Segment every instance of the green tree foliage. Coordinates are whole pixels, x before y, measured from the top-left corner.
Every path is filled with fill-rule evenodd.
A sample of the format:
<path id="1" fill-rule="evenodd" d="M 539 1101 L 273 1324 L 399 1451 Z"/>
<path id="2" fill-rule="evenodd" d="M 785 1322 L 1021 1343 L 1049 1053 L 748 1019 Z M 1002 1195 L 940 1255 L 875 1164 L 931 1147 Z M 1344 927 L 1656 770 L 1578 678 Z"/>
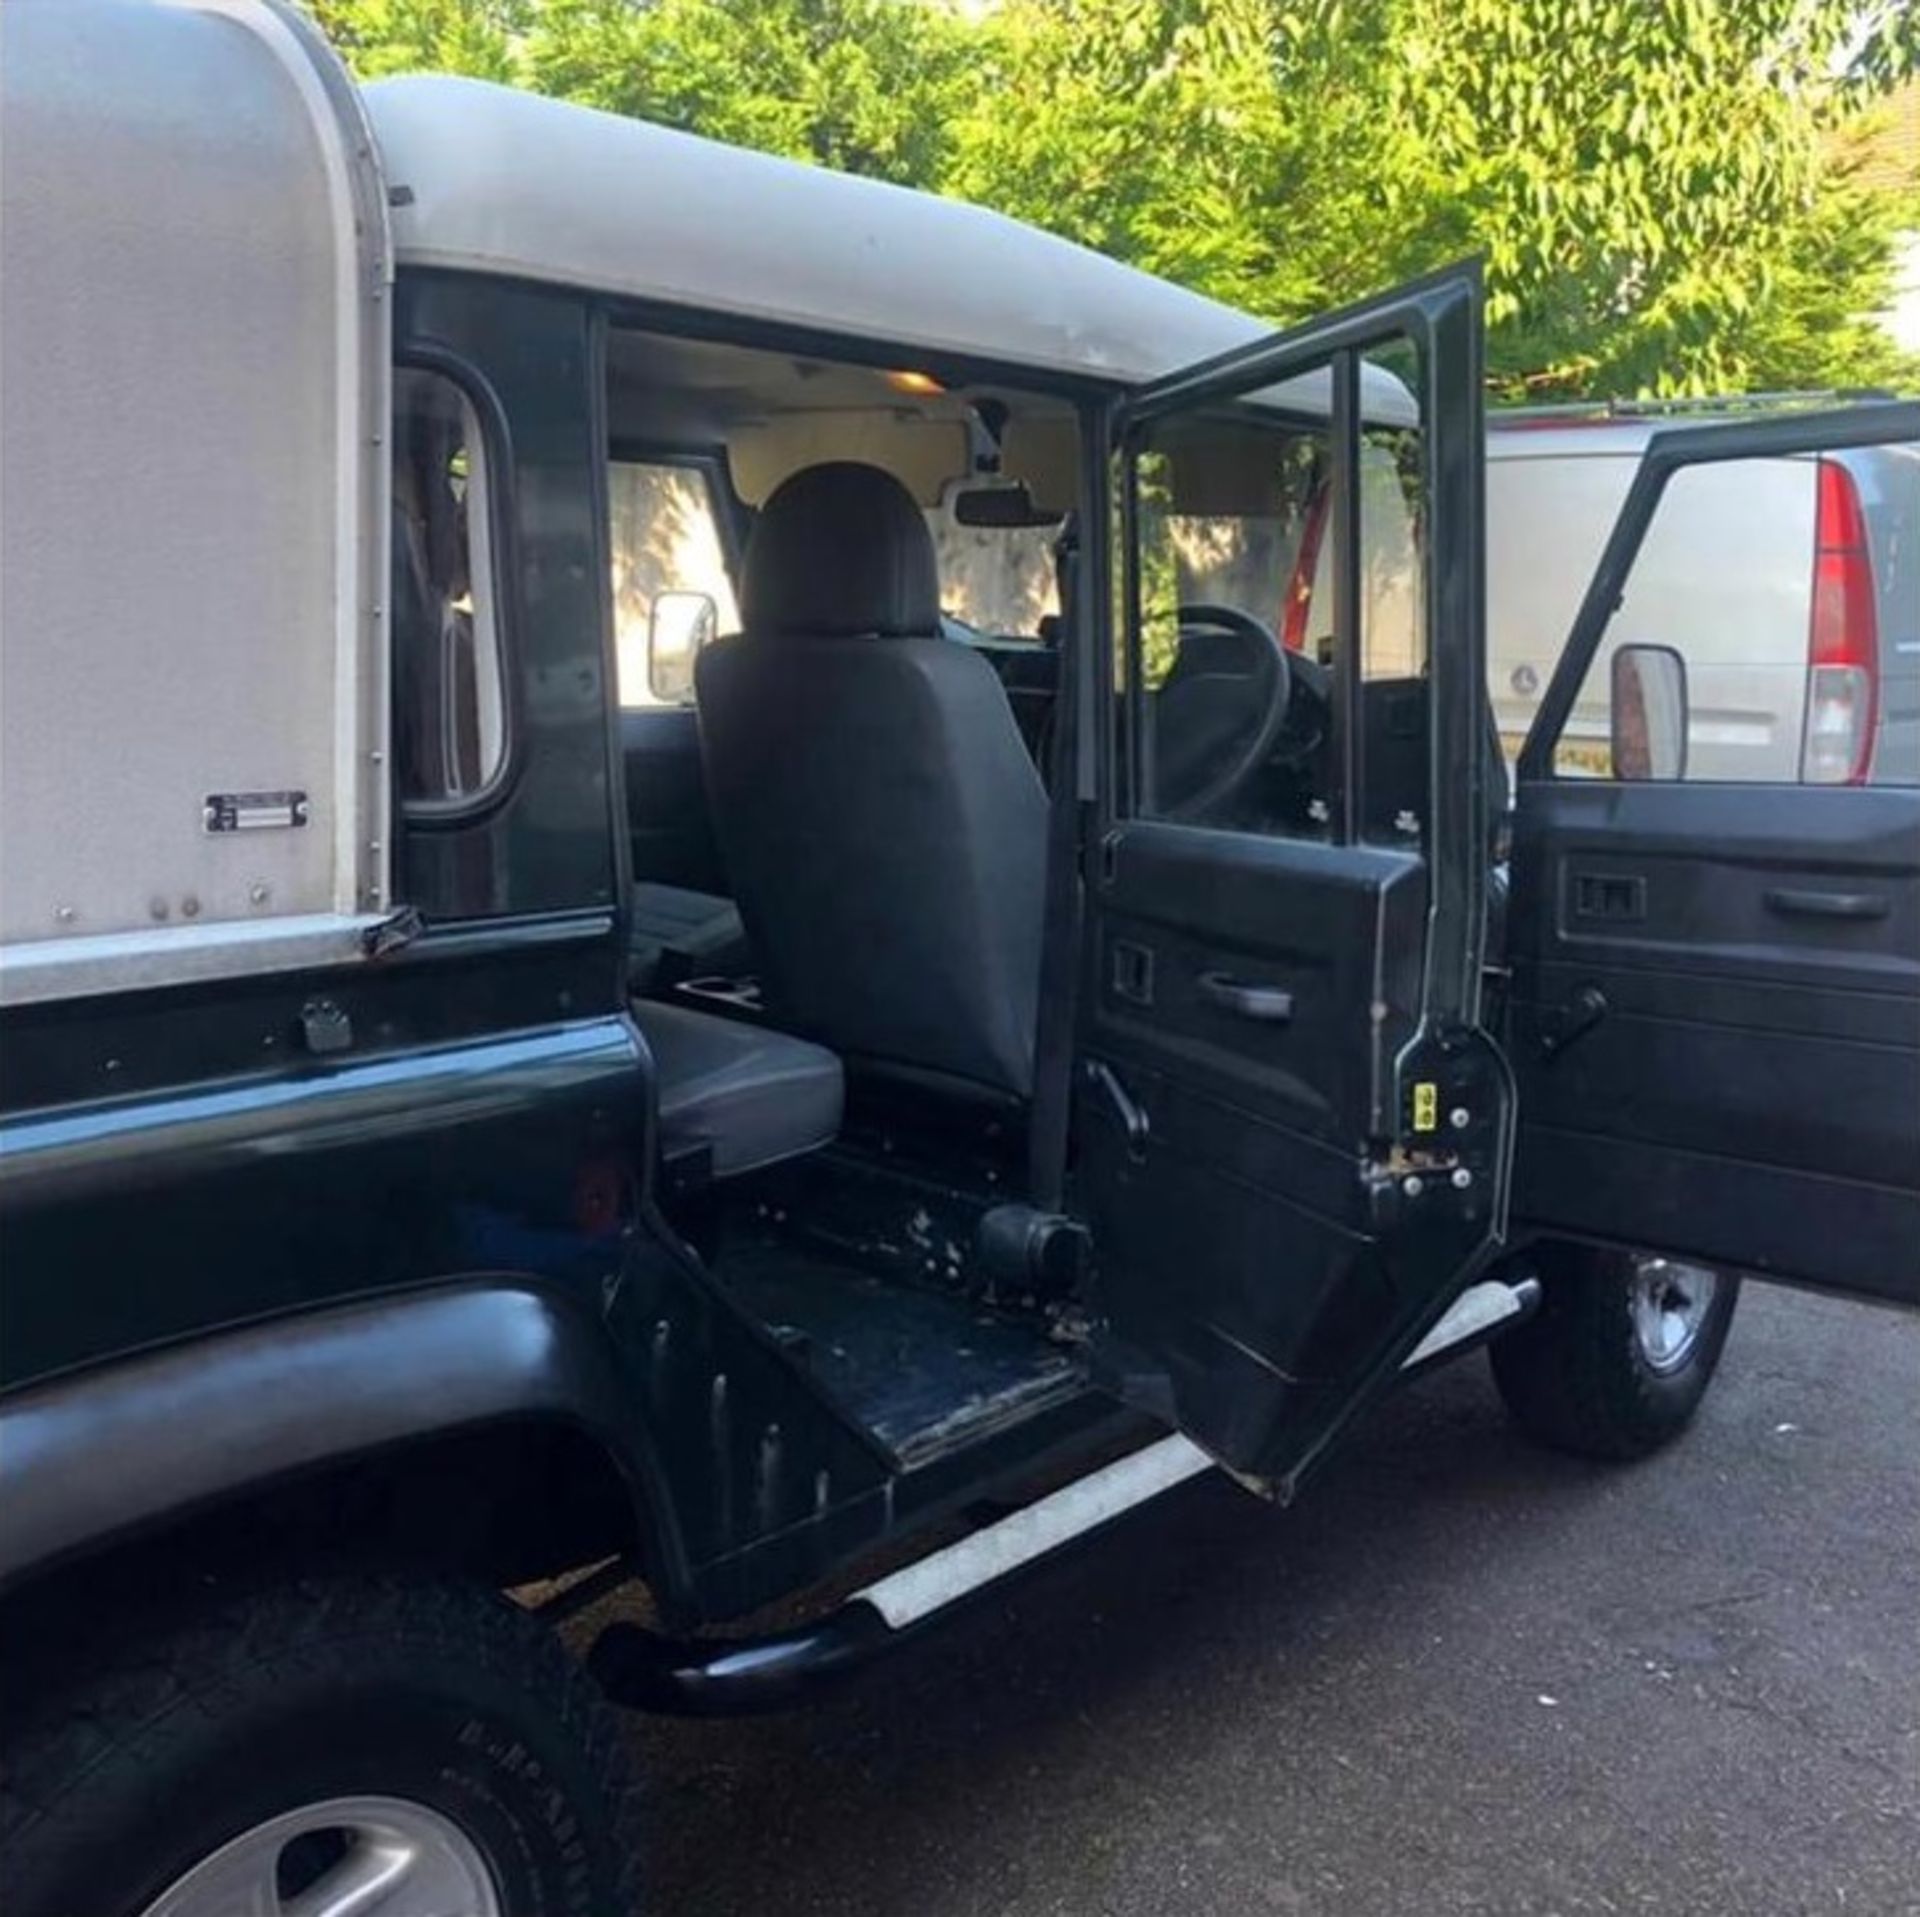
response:
<path id="1" fill-rule="evenodd" d="M 321 26 L 363 79 L 414 71 L 444 71 L 504 82 L 521 80 L 520 49 L 539 0 L 307 0 Z"/>
<path id="2" fill-rule="evenodd" d="M 1402 0 L 1400 110 L 1417 127 L 1433 173 L 1450 184 L 1488 258 L 1492 366 L 1515 386 L 1663 391 L 1799 383 L 1816 373 L 1803 349 L 1809 297 L 1836 338 L 1829 379 L 1893 370 L 1892 350 L 1876 355 L 1858 316 L 1883 301 L 1892 228 L 1835 167 L 1821 134 L 1852 98 L 1843 61 L 1863 18 L 1852 0 L 1664 0 Z"/>
<path id="3" fill-rule="evenodd" d="M 659 0 L 643 7 L 627 0 L 547 0 L 524 54 L 527 79 L 546 91 L 776 153 L 907 184 L 939 186 L 952 163 L 952 128 L 964 102 L 965 35 L 960 20 L 942 10 L 895 0 Z"/>
<path id="4" fill-rule="evenodd" d="M 1502 390 L 1539 396 L 1883 383 L 1916 376 L 1868 317 L 1887 301 L 1895 230 L 1920 223 L 1920 188 L 1869 191 L 1856 177 L 1845 134 L 1890 86 L 1920 68 L 1920 10 L 1908 0 L 1018 0 L 962 8 L 951 0 L 313 0 L 326 28 L 365 74 L 424 66 L 478 73 L 783 154 L 980 200 L 1283 323 L 1473 250 L 1488 262 L 1491 367 Z"/>

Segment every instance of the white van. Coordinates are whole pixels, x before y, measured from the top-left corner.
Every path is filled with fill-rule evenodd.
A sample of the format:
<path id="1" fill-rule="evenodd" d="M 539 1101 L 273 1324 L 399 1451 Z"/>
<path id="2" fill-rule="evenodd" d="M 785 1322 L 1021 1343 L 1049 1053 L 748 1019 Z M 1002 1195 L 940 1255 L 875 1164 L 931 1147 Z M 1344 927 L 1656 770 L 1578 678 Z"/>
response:
<path id="1" fill-rule="evenodd" d="M 1752 458 L 1693 468 L 1676 477 L 1615 625 L 1616 641 L 1680 644 L 1690 671 L 1689 778 L 1807 783 L 1920 783 L 1920 557 L 1903 531 L 1920 505 L 1920 446 L 1884 446 L 1812 457 Z M 1753 414 L 1757 403 L 1732 401 L 1701 407 L 1528 408 L 1491 416 L 1487 451 L 1488 685 L 1508 757 L 1518 753 L 1649 439 L 1678 413 L 1725 419 Z M 1604 679 L 1596 676 L 1577 702 L 1556 762 L 1562 773 L 1604 771 L 1607 751 Z"/>

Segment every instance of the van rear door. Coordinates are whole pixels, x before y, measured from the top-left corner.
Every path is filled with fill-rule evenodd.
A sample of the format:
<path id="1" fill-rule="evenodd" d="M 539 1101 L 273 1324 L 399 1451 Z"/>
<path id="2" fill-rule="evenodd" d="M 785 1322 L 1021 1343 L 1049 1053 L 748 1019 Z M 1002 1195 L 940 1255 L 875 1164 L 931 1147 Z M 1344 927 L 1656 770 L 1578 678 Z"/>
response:
<path id="1" fill-rule="evenodd" d="M 1872 751 L 1882 608 L 1875 552 L 1920 544 L 1919 511 L 1895 535 L 1871 534 L 1850 471 L 1869 448 L 1895 460 L 1920 459 L 1920 404 L 1902 403 L 1667 432 L 1652 439 L 1519 760 L 1513 847 L 1510 1052 L 1521 1092 L 1513 1208 L 1522 1224 L 1860 1295 L 1920 1305 L 1920 786 Z M 1812 582 L 1799 776 L 1730 778 L 1687 682 L 1699 635 L 1642 562 L 1694 467 L 1802 461 L 1811 499 L 1832 502 L 1807 518 L 1805 560 Z M 1607 715 L 1598 757 L 1578 715 Z"/>

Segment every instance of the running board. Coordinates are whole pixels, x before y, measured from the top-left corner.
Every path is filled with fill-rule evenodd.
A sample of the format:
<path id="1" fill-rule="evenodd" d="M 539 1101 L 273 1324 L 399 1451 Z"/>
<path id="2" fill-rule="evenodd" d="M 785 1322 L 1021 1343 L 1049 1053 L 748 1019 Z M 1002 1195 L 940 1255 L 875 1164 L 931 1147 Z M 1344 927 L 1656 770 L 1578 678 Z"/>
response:
<path id="1" fill-rule="evenodd" d="M 1542 1294 L 1538 1279 L 1529 1275 L 1512 1284 L 1490 1280 L 1476 1283 L 1465 1289 L 1403 1362 L 1402 1371 L 1418 1370 L 1442 1355 L 1452 1353 L 1471 1342 L 1481 1341 L 1512 1321 L 1532 1315 Z"/>
<path id="2" fill-rule="evenodd" d="M 589 1653 L 589 1667 L 609 1697 L 634 1708 L 698 1716 L 736 1715 L 786 1706 L 902 1642 L 935 1613 L 1210 1468 L 1213 1460 L 1185 1437 L 1176 1434 L 1146 1446 L 859 1590 L 833 1613 L 792 1631 L 754 1639 L 675 1643 L 628 1624 L 609 1624 Z"/>
<path id="3" fill-rule="evenodd" d="M 831 1613 L 788 1631 L 754 1638 L 675 1641 L 620 1621 L 605 1627 L 588 1654 L 590 1671 L 613 1701 L 632 1708 L 680 1715 L 729 1716 L 781 1708 L 854 1671 L 911 1637 L 927 1621 L 962 1599 L 1212 1468 L 1213 1460 L 1182 1434 L 1149 1444 L 862 1588 Z M 1539 1298 L 1539 1283 L 1529 1277 L 1514 1285 L 1487 1281 L 1468 1288 L 1407 1358 L 1402 1369 L 1414 1371 L 1532 1311 Z"/>

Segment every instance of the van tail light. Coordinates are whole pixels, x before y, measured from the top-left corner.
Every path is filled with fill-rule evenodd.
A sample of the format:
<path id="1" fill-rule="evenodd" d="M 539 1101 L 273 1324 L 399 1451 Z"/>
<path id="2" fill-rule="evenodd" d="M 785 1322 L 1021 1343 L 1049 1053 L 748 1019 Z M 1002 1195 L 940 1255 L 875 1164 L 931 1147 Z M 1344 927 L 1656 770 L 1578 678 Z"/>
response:
<path id="1" fill-rule="evenodd" d="M 1864 518 L 1856 483 L 1846 468 L 1830 458 L 1818 460 L 1817 509 L 1809 638 L 1809 672 L 1801 767 L 1803 782 L 1860 784 L 1866 780 L 1876 721 L 1878 644 L 1874 586 Z"/>
<path id="2" fill-rule="evenodd" d="M 1329 516 L 1330 488 L 1323 486 L 1314 495 L 1309 505 L 1300 544 L 1286 590 L 1281 623 L 1281 638 L 1286 649 L 1295 652 L 1306 651 L 1314 582 L 1320 550 Z"/>

